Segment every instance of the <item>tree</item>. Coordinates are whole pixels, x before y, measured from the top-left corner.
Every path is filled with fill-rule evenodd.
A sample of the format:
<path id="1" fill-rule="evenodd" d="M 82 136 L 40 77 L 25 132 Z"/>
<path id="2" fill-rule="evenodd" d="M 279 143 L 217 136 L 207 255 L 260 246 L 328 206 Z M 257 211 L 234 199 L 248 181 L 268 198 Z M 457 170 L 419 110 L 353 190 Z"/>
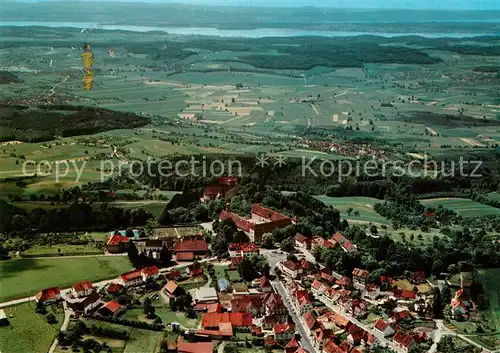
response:
<path id="1" fill-rule="evenodd" d="M 17 214 L 12 217 L 12 228 L 15 230 L 23 230 L 29 227 L 29 222 L 26 216 L 18 214 Z"/>
<path id="2" fill-rule="evenodd" d="M 370 227 L 370 231 L 372 235 L 376 235 L 378 234 L 378 230 L 375 224 L 372 224 Z"/>
<path id="3" fill-rule="evenodd" d="M 127 229 L 126 230 L 125 235 L 130 238 L 134 238 L 135 235 L 134 234 L 133 230 L 129 228 Z"/>
<path id="4" fill-rule="evenodd" d="M 208 213 L 208 209 L 206 205 L 204 204 L 198 204 L 194 210 L 194 218 L 198 221 L 204 221 L 209 220 Z"/>
<path id="5" fill-rule="evenodd" d="M 170 263 L 172 259 L 172 252 L 165 246 L 167 245 L 163 245 L 163 246 L 160 253 L 160 261 L 165 265 Z"/>
<path id="6" fill-rule="evenodd" d="M 248 236 L 245 232 L 241 231 L 237 231 L 235 235 L 234 236 L 234 242 L 245 243 L 250 241 L 249 237 Z"/>
<path id="7" fill-rule="evenodd" d="M 127 252 L 128 256 L 128 257 L 131 263 L 136 267 L 139 262 L 139 253 L 134 243 L 130 241 Z"/>
<path id="8" fill-rule="evenodd" d="M 155 308 L 151 305 L 151 301 L 150 298 L 146 298 L 143 303 L 143 313 L 149 318 L 153 317 L 155 314 Z"/>
<path id="9" fill-rule="evenodd" d="M 441 293 L 442 303 L 442 305 L 443 307 L 451 301 L 452 297 L 451 291 L 448 285 L 443 286 Z"/>
<path id="10" fill-rule="evenodd" d="M 267 233 L 263 235 L 261 243 L 261 246 L 266 249 L 270 249 L 274 248 L 274 242 L 272 234 L 268 233 Z"/>
<path id="11" fill-rule="evenodd" d="M 57 320 L 54 314 L 52 313 L 50 313 L 46 315 L 46 319 L 49 324 L 53 324 L 57 323 Z"/>
<path id="12" fill-rule="evenodd" d="M 350 216 L 353 211 L 353 208 L 351 207 L 349 207 L 346 212 L 347 212 L 348 216 Z"/>
<path id="13" fill-rule="evenodd" d="M 295 238 L 294 240 L 293 236 L 282 241 L 281 248 L 281 250 L 285 252 L 290 253 L 295 251 Z"/>
<path id="14" fill-rule="evenodd" d="M 245 257 L 238 265 L 238 271 L 240 275 L 244 280 L 249 281 L 253 280 L 256 276 L 256 272 L 254 267 L 252 263 L 248 257 Z"/>
<path id="15" fill-rule="evenodd" d="M 488 300 L 484 294 L 481 294 L 477 296 L 476 303 L 479 310 L 486 310 L 489 306 Z"/>

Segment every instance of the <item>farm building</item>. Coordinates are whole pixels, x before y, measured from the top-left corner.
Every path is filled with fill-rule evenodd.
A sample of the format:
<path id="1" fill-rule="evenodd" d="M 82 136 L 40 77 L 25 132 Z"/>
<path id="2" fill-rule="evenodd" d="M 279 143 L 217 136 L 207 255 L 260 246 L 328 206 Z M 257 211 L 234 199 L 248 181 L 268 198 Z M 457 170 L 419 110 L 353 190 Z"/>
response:
<path id="1" fill-rule="evenodd" d="M 60 289 L 57 287 L 53 287 L 51 288 L 45 289 L 39 292 L 36 296 L 36 300 L 37 302 L 45 305 L 49 305 L 54 304 L 57 300 L 61 299 Z"/>
<path id="2" fill-rule="evenodd" d="M 114 234 L 112 235 L 111 235 L 106 244 L 106 246 L 107 252 L 112 253 L 123 253 L 127 251 L 129 244 L 131 240 L 129 237 L 123 236 L 119 234 Z"/>
<path id="3" fill-rule="evenodd" d="M 217 303 L 219 299 L 218 298 L 216 290 L 213 288 L 207 287 L 209 288 L 201 287 L 195 291 L 194 300 L 197 303 Z"/>

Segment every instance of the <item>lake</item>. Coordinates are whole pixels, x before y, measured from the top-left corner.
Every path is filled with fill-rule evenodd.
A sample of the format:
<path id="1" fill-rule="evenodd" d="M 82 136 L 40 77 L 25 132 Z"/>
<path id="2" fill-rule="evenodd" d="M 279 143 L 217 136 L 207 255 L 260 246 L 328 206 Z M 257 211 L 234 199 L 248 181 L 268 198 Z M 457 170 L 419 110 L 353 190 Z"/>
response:
<path id="1" fill-rule="evenodd" d="M 103 24 L 84 22 L 48 22 L 26 21 L 0 21 L 0 26 L 39 26 L 52 27 L 89 28 L 98 28 L 108 30 L 120 30 L 138 32 L 161 31 L 171 34 L 184 35 L 198 35 L 228 37 L 242 37 L 251 38 L 274 37 L 318 36 L 331 37 L 341 37 L 365 35 L 369 35 L 386 37 L 407 36 L 415 35 L 430 38 L 452 37 L 455 38 L 469 38 L 479 36 L 498 35 L 498 33 L 449 33 L 445 32 L 413 33 L 392 33 L 333 31 L 306 30 L 283 28 L 260 28 L 248 30 L 237 30 L 219 29 L 211 27 L 174 27 L 152 26 L 121 25 Z"/>

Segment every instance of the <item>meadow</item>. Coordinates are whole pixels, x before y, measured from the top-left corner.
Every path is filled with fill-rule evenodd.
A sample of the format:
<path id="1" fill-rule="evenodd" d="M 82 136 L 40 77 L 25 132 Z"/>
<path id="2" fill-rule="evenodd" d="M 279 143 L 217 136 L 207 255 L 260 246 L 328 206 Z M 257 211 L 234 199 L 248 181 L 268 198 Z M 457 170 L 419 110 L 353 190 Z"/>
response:
<path id="1" fill-rule="evenodd" d="M 158 338 L 163 334 L 160 332 L 158 332 L 133 328 L 128 339 L 123 353 L 133 353 L 142 352 L 151 353 L 155 352 L 156 344 L 157 346 Z"/>
<path id="2" fill-rule="evenodd" d="M 350 221 L 362 223 L 374 223 L 386 225 L 390 223 L 382 216 L 373 210 L 374 204 L 384 202 L 382 200 L 366 197 L 332 197 L 324 195 L 317 195 L 316 198 L 326 204 L 332 206 L 340 211 L 342 217 Z M 348 215 L 348 209 L 352 208 L 352 212 Z M 355 211 L 359 211 L 359 215 L 355 215 Z"/>
<path id="3" fill-rule="evenodd" d="M 0 284 L 2 290 L 0 294 L 0 301 L 3 301 L 30 296 L 34 296 L 39 290 L 53 286 L 58 286 L 61 288 L 66 288 L 79 281 L 88 280 L 95 282 L 106 279 L 112 278 L 131 269 L 130 263 L 127 257 L 117 256 L 97 256 L 95 257 L 63 258 L 12 259 L 0 262 L 0 271 L 1 275 Z"/>
<path id="4" fill-rule="evenodd" d="M 500 269 L 493 269 L 478 269 L 477 274 L 479 279 L 483 285 L 485 292 L 489 299 L 490 309 L 489 309 L 492 321 L 496 325 L 497 331 L 500 331 Z"/>
<path id="5" fill-rule="evenodd" d="M 496 215 L 500 214 L 500 209 L 473 201 L 469 199 L 457 198 L 436 198 L 432 199 L 427 199 L 419 201 L 425 206 L 430 207 L 436 207 L 441 206 L 444 208 L 449 209 L 455 211 L 459 215 L 465 217 L 475 217 L 489 215 Z"/>
<path id="6" fill-rule="evenodd" d="M 53 324 L 48 324 L 46 319 L 43 315 L 35 313 L 35 302 L 29 302 L 9 307 L 4 309 L 9 321 L 9 326 L 0 327 L 0 351 L 7 353 L 46 352 L 47 352 L 58 332 L 64 318 L 63 310 L 48 308 L 47 313 L 54 313 L 57 319 L 57 323 Z"/>

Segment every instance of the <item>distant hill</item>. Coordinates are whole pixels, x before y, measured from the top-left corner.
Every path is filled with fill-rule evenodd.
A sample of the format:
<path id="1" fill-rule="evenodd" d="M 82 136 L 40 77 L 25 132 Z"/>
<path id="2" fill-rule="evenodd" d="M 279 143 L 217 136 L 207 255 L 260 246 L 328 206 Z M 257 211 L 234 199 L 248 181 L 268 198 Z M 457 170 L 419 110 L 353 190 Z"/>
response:
<path id="1" fill-rule="evenodd" d="M 92 134 L 113 129 L 122 129 L 139 127 L 149 123 L 149 118 L 144 117 L 131 113 L 117 112 L 105 109 L 91 107 L 65 106 L 40 106 L 32 107 L 16 105 L 0 105 L 0 141 L 8 141 L 15 140 L 29 142 L 38 142 L 51 140 L 58 136 L 66 137 L 71 136 Z"/>

